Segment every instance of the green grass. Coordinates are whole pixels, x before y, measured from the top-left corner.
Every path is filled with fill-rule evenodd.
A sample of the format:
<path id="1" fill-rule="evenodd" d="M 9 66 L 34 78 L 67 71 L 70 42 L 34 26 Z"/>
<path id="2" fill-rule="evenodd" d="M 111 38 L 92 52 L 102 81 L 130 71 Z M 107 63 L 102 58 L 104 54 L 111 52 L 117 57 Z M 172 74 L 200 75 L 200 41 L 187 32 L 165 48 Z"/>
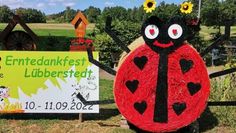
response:
<path id="1" fill-rule="evenodd" d="M 113 94 L 113 81 L 102 79 L 100 81 L 100 99 L 103 100 L 107 100 L 114 99 Z"/>
<path id="2" fill-rule="evenodd" d="M 217 29 L 212 28 L 214 27 L 201 26 L 200 36 L 201 35 L 205 40 L 209 40 L 213 37 L 209 34 L 214 33 L 215 33 L 219 30 Z M 232 26 L 231 29 L 231 35 L 232 37 L 236 37 L 236 26 Z M 224 34 L 224 32 L 225 28 L 223 27 L 221 27 L 221 33 Z"/>

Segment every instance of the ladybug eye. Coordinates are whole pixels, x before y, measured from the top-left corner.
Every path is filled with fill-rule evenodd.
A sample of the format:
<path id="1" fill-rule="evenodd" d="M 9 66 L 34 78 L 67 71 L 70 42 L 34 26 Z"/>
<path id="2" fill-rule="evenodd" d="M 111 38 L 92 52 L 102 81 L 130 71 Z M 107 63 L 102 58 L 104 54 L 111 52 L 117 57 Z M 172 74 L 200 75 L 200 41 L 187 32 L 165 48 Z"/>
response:
<path id="1" fill-rule="evenodd" d="M 155 25 L 148 25 L 145 29 L 145 36 L 149 39 L 155 39 L 159 34 L 159 30 L 157 26 Z"/>
<path id="2" fill-rule="evenodd" d="M 173 39 L 177 39 L 181 37 L 183 33 L 183 30 L 181 26 L 177 24 L 174 24 L 170 26 L 168 30 L 168 32 L 169 36 Z"/>

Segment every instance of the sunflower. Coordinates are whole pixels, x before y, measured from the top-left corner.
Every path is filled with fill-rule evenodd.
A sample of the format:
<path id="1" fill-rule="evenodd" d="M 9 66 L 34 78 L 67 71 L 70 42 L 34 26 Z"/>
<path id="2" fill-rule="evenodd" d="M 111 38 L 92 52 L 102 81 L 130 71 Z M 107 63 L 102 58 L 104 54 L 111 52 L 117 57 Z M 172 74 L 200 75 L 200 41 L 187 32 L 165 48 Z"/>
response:
<path id="1" fill-rule="evenodd" d="M 180 11 L 183 13 L 188 14 L 192 12 L 193 8 L 193 4 L 190 2 L 185 2 L 182 4 L 181 5 Z"/>
<path id="2" fill-rule="evenodd" d="M 156 1 L 154 0 L 145 0 L 145 2 L 143 3 L 144 11 L 145 9 L 146 13 L 151 13 L 154 9 L 155 11 L 156 5 Z"/>

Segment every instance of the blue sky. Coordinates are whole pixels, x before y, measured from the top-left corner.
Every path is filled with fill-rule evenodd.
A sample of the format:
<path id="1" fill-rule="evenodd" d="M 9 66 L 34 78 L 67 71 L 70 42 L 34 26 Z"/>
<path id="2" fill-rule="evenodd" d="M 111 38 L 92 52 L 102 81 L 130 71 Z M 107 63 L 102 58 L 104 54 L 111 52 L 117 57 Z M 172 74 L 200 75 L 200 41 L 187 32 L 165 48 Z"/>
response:
<path id="1" fill-rule="evenodd" d="M 0 0 L 0 5 L 6 5 L 13 9 L 20 7 L 29 8 L 35 8 L 42 11 L 47 14 L 57 13 L 64 10 L 66 6 L 69 6 L 74 9 L 78 9 L 83 10 L 90 6 L 94 6 L 103 9 L 104 7 L 111 6 L 122 6 L 128 8 L 138 7 L 142 5 L 144 1 L 145 0 Z M 167 3 L 181 3 L 185 0 L 164 0 Z M 163 0 L 155 0 L 159 3 Z"/>

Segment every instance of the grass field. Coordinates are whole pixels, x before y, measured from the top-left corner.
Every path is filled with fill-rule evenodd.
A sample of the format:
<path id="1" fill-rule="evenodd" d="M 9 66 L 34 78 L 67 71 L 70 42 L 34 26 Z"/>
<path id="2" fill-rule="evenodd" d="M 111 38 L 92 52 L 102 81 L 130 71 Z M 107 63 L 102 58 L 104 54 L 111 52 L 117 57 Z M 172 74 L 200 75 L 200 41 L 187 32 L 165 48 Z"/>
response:
<path id="1" fill-rule="evenodd" d="M 35 23 L 37 24 L 26 24 L 39 36 L 49 36 L 47 35 L 57 36 L 74 37 L 75 37 L 75 35 L 74 28 L 72 24 L 44 24 L 38 23 L 40 24 Z M 95 25 L 93 24 L 89 24 L 87 28 L 88 31 L 94 30 L 93 29 Z M 4 29 L 7 25 L 7 24 L 0 23 L 0 31 Z M 21 26 L 19 25 L 17 25 L 14 30 L 22 30 Z"/>
<path id="2" fill-rule="evenodd" d="M 128 129 L 124 129 L 119 127 L 121 117 L 114 103 L 109 105 L 102 105 L 99 114 L 85 114 L 84 116 L 85 122 L 81 123 L 79 122 L 77 114 L 40 114 L 0 115 L 0 133 L 13 132 L 17 132 L 41 133 L 45 132 L 54 133 L 64 133 L 68 132 L 75 133 L 73 132 L 83 133 L 133 133 L 133 131 Z M 52 47 L 56 47 L 56 50 L 67 50 L 71 39 L 74 38 L 74 32 L 72 24 L 29 24 L 29 27 L 39 36 L 40 40 L 38 46 L 38 50 L 44 50 L 46 46 L 49 51 Z M 209 107 L 200 119 L 200 127 L 202 132 L 211 133 L 236 133 L 236 107 Z M 223 78 L 221 79 L 212 81 L 213 85 L 210 100 L 235 100 L 235 94 L 236 96 L 235 88 L 236 86 L 231 86 L 232 91 L 227 89 L 226 85 L 229 83 L 228 79 Z M 113 94 L 112 90 L 113 82 L 112 80 L 100 80 L 100 100 L 108 100 L 113 99 Z M 201 35 L 204 39 L 208 40 L 211 38 L 210 33 L 217 30 L 203 26 L 202 25 Z M 90 24 L 88 27 L 88 32 L 92 31 L 94 27 L 94 24 Z M 232 27 L 232 35 L 236 37 L 236 27 Z M 5 28 L 6 24 L 0 24 L 0 31 Z M 18 25 L 15 30 L 22 30 Z M 227 94 L 224 93 L 223 90 L 227 90 Z M 216 70 L 215 68 L 211 68 L 212 71 Z"/>

